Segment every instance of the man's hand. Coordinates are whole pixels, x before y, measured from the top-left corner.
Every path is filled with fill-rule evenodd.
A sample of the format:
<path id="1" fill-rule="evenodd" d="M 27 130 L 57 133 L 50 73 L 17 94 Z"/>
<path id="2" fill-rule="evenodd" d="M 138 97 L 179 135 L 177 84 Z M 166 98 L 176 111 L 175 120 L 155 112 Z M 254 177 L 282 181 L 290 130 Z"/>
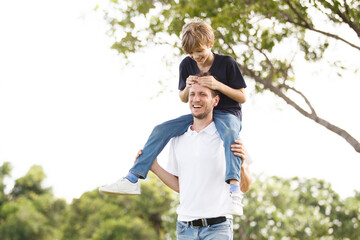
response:
<path id="1" fill-rule="evenodd" d="M 140 155 L 142 154 L 142 150 L 141 148 L 138 152 L 134 162 L 135 163 Z"/>
<path id="2" fill-rule="evenodd" d="M 154 170 L 158 165 L 157 158 L 156 158 L 153 163 L 150 169 L 151 171 L 155 171 Z M 141 148 L 138 152 L 134 162 L 135 163 L 140 155 L 142 155 L 142 150 Z"/>
<path id="3" fill-rule="evenodd" d="M 231 145 L 231 150 L 235 156 L 238 156 L 242 158 L 242 165 L 245 159 L 246 159 L 246 155 L 245 150 L 241 141 L 237 140 L 235 140 L 235 142 L 236 144 Z"/>
<path id="4" fill-rule="evenodd" d="M 236 144 L 231 145 L 231 151 L 233 151 L 234 155 L 242 158 L 241 168 L 241 172 L 240 173 L 241 179 L 240 188 L 243 193 L 245 193 L 248 191 L 249 191 L 252 181 L 252 177 L 248 166 L 246 165 L 243 166 L 244 161 L 246 158 L 247 157 L 243 145 L 240 140 L 235 140 L 235 142 Z"/>

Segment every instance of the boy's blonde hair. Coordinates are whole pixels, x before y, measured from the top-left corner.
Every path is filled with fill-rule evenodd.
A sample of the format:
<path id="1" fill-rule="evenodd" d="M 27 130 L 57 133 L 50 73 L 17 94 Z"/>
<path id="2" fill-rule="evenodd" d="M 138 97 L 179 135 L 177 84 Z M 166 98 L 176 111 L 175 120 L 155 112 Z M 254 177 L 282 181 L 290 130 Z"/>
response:
<path id="1" fill-rule="evenodd" d="M 182 38 L 182 49 L 183 49 L 185 53 L 189 54 L 190 53 L 196 48 L 201 47 L 205 47 L 203 46 L 209 47 L 213 44 L 215 39 L 214 35 L 213 30 L 209 24 L 201 20 L 196 19 L 191 21 L 183 26 L 181 34 Z"/>

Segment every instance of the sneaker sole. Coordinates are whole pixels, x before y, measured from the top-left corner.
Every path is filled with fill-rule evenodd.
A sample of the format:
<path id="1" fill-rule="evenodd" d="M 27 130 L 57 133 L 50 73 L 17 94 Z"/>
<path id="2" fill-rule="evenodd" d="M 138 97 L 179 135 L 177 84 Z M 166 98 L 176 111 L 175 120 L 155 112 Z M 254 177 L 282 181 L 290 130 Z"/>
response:
<path id="1" fill-rule="evenodd" d="M 139 192 L 117 192 L 102 190 L 99 189 L 99 192 L 106 195 L 139 195 L 141 194 L 140 190 Z"/>
<path id="2" fill-rule="evenodd" d="M 231 209 L 233 210 L 228 210 L 227 209 L 226 214 L 230 215 L 234 215 L 241 216 L 243 215 L 243 210 L 239 210 Z"/>

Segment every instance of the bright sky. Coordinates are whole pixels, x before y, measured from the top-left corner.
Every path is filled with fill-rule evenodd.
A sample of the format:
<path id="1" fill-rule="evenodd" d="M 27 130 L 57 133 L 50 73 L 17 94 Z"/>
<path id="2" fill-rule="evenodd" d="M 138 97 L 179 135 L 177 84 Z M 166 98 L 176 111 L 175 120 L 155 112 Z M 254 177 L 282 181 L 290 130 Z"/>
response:
<path id="1" fill-rule="evenodd" d="M 170 68 L 162 61 L 169 50 L 160 48 L 152 48 L 133 57 L 130 65 L 125 66 L 125 61 L 110 48 L 112 40 L 105 34 L 107 27 L 100 14 L 92 11 L 96 4 L 95 0 L 61 1 L 48 0 L 26 1 L 0 1 L 0 164 L 8 160 L 13 164 L 12 178 L 6 180 L 10 187 L 14 180 L 24 175 L 33 164 L 41 165 L 47 175 L 46 185 L 52 187 L 56 196 L 71 199 L 107 183 L 113 182 L 125 174 L 132 165 L 137 150 L 141 149 L 154 125 L 189 112 L 187 105 L 180 102 L 177 92 L 178 61 Z M 342 197 L 352 196 L 355 189 L 360 190 L 360 157 L 345 140 L 304 117 L 271 94 L 254 94 L 253 81 L 247 78 L 249 101 L 242 106 L 244 116 L 242 137 L 253 159 L 252 171 L 258 174 L 326 179 Z M 335 70 L 326 68 L 315 69 L 313 65 L 297 65 L 296 72 L 298 81 L 296 87 L 305 93 L 318 111 L 318 115 L 344 129 L 360 140 L 360 117 L 358 110 L 360 82 L 358 74 L 350 74 L 342 78 L 337 77 Z M 350 54 L 358 54 L 351 59 L 359 59 L 359 52 L 339 46 L 336 50 L 350 59 Z M 164 80 L 170 91 L 152 99 L 161 89 L 158 80 Z M 160 163 L 166 163 L 166 149 L 160 157 Z"/>

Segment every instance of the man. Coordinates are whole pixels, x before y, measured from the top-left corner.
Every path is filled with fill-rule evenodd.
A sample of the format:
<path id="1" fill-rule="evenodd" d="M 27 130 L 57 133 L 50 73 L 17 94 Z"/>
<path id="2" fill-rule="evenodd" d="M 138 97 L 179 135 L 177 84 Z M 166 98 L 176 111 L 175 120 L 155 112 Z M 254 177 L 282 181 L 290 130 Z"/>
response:
<path id="1" fill-rule="evenodd" d="M 173 139 L 171 143 L 167 170 L 163 169 L 155 159 L 151 169 L 167 186 L 176 191 L 179 192 L 180 204 L 177 210 L 178 215 L 177 232 L 178 240 L 187 239 L 211 239 L 224 240 L 233 239 L 233 230 L 232 217 L 229 213 L 234 212 L 227 206 L 232 206 L 229 194 L 229 185 L 224 181 L 225 171 L 225 166 L 224 147 L 213 121 L 213 108 L 219 103 L 219 96 L 216 92 L 198 84 L 193 84 L 190 89 L 189 94 L 189 104 L 193 118 L 193 123 L 185 134 Z M 251 182 L 251 176 L 248 168 L 242 166 L 241 177 L 241 189 L 244 193 L 249 190 Z M 235 142 L 239 144 L 231 146 L 236 155 L 245 160 L 246 156 L 241 143 Z"/>

